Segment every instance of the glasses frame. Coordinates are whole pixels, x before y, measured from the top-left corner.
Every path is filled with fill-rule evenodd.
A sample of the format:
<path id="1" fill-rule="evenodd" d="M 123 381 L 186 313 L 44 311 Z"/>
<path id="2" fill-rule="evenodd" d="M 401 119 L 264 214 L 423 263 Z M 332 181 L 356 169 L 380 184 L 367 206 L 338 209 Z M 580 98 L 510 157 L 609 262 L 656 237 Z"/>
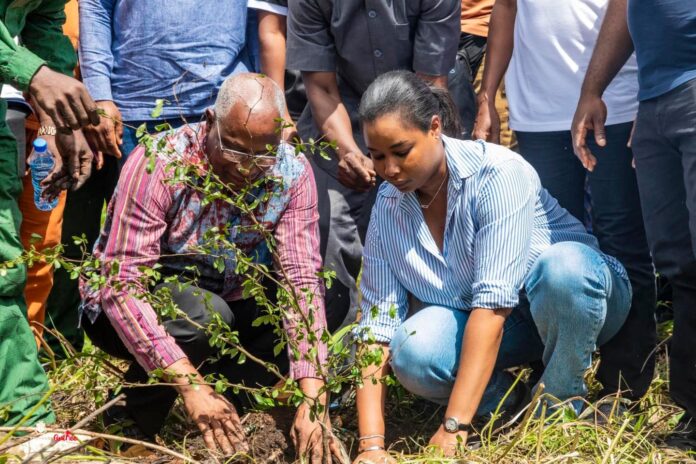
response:
<path id="1" fill-rule="evenodd" d="M 270 169 L 277 163 L 277 156 L 265 154 L 266 155 L 260 155 L 236 150 L 225 147 L 222 141 L 219 123 L 219 119 L 215 118 L 216 130 L 218 134 L 219 149 L 225 154 L 226 154 L 231 158 L 231 162 L 241 165 L 243 165 L 249 162 L 255 166 L 262 169 Z"/>

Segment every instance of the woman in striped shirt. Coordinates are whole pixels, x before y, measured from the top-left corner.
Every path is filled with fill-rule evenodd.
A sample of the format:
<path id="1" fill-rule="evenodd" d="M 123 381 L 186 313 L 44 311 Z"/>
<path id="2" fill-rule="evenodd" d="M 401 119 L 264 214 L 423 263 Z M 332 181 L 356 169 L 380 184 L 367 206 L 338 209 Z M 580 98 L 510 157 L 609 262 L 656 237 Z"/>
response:
<path id="1" fill-rule="evenodd" d="M 600 252 L 596 239 L 541 186 L 536 172 L 523 158 L 505 148 L 480 141 L 459 141 L 444 135 L 454 133 L 456 114 L 446 93 L 431 89 L 410 72 L 396 71 L 379 76 L 362 97 L 360 112 L 364 134 L 376 171 L 386 182 L 381 186 L 370 223 L 363 260 L 361 329 L 373 335 L 364 337 L 384 351 L 382 366 L 366 368 L 363 376 L 381 378 L 391 370 L 407 390 L 446 406 L 443 423 L 430 440 L 449 454 L 455 453 L 458 437 L 465 441 L 473 419 L 494 412 L 515 380 L 505 369 L 541 359 L 546 367 L 538 385 L 544 384 L 548 398 L 562 401 L 587 394 L 583 378 L 594 350 L 615 335 L 625 320 L 631 300 L 631 288 L 625 270 L 617 260 Z M 357 391 L 361 460 L 381 461 L 389 458 L 384 449 L 384 403 L 386 386 L 368 381 Z M 529 393 L 525 386 L 517 385 L 501 406 L 511 414 L 522 408 Z M 409 295 L 422 304 L 417 312 L 409 301 Z M 582 403 L 576 400 L 565 403 L 578 411 Z"/>

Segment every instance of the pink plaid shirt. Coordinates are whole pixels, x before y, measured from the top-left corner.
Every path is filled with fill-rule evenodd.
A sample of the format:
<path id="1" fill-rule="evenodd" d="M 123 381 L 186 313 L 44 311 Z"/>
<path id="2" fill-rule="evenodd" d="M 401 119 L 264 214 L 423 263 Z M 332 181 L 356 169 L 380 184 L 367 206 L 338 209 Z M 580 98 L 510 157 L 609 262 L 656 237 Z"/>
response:
<path id="1" fill-rule="evenodd" d="M 235 252 L 220 250 L 225 256 L 225 269 L 222 273 L 213 268 L 214 258 L 195 249 L 205 242 L 204 235 L 211 227 L 229 227 L 229 239 L 248 256 L 254 256 L 255 261 L 271 264 L 272 260 L 262 233 L 244 227 L 252 224 L 252 220 L 241 216 L 236 209 L 223 201 L 215 201 L 202 206 L 202 195 L 184 184 L 165 181 L 173 176 L 170 167 L 171 154 L 158 154 L 152 174 L 147 172 L 148 159 L 142 145 L 131 154 L 122 171 L 116 191 L 109 205 L 104 227 L 94 249 L 94 256 L 102 260 L 102 274 L 108 276 L 113 259 L 121 263 L 115 281 L 136 283 L 141 265 L 149 267 L 159 262 L 169 271 L 184 272 L 186 267 L 195 265 L 199 273 L 198 285 L 219 295 L 227 301 L 239 300 L 242 296 L 241 283 L 244 277 L 235 274 Z M 279 178 L 281 182 L 267 182 L 263 189 L 269 190 L 268 200 L 255 209 L 256 221 L 273 232 L 278 260 L 275 265 L 282 265 L 292 286 L 297 290 L 308 289 L 315 295 L 311 302 L 300 296 L 300 310 L 306 314 L 314 310 L 312 329 L 319 339 L 326 326 L 324 304 L 324 285 L 317 273 L 321 268 L 316 188 L 312 170 L 304 155 L 296 155 L 291 147 L 280 145 L 277 164 L 268 174 Z M 124 344 L 145 369 L 165 368 L 186 355 L 158 321 L 155 311 L 148 303 L 134 296 L 126 289 L 116 290 L 110 286 L 96 291 L 85 280 L 81 284 L 84 313 L 93 321 L 102 309 L 107 315 Z M 204 124 L 184 126 L 168 137 L 168 146 L 173 149 L 177 158 L 198 165 L 203 171 L 208 167 L 203 149 L 205 142 L 197 135 L 204 132 Z M 318 377 L 315 364 L 307 359 L 310 348 L 305 335 L 299 343 L 300 359 L 295 359 L 289 352 L 292 378 Z M 289 315 L 283 322 L 290 338 L 297 338 L 295 322 L 300 315 Z M 318 347 L 320 363 L 325 362 L 327 350 L 322 342 Z"/>

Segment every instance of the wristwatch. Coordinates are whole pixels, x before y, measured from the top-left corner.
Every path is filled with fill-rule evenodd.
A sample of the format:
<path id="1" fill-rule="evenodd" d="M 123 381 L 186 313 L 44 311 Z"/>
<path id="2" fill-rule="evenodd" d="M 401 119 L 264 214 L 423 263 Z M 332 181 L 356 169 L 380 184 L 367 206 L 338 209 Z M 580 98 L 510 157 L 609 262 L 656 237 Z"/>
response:
<path id="1" fill-rule="evenodd" d="M 456 417 L 446 417 L 443 422 L 443 425 L 446 432 L 451 433 L 456 433 L 462 431 L 469 433 L 472 431 L 472 427 L 470 423 L 460 423 Z"/>
<path id="2" fill-rule="evenodd" d="M 41 136 L 45 135 L 50 136 L 55 136 L 57 133 L 56 127 L 54 126 L 43 125 L 39 128 L 37 136 Z"/>

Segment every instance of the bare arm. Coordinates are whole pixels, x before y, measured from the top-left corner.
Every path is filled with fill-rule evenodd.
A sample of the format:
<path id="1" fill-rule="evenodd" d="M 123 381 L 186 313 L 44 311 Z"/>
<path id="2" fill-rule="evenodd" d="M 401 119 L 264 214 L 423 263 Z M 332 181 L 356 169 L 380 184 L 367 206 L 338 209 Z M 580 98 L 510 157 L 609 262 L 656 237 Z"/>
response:
<path id="1" fill-rule="evenodd" d="M 483 139 L 499 144 L 500 130 L 500 124 L 495 105 L 495 96 L 511 59 L 514 46 L 514 27 L 517 9 L 516 0 L 497 0 L 492 12 L 481 89 L 478 96 L 478 104 L 479 108 L 473 133 L 475 139 Z"/>
<path id="2" fill-rule="evenodd" d="M 446 412 L 445 417 L 456 417 L 460 424 L 470 423 L 475 415 L 494 368 L 502 339 L 505 319 L 510 313 L 511 309 L 473 309 L 465 329 L 459 367 Z M 466 432 L 448 433 L 441 424 L 429 443 L 440 446 L 447 455 L 455 455 L 459 443 L 458 436 L 465 444 L 467 437 Z"/>
<path id="3" fill-rule="evenodd" d="M 278 84 L 280 88 L 284 91 L 284 76 L 286 61 L 286 18 L 282 15 L 265 11 L 258 11 L 258 29 L 260 45 L 260 51 L 261 71 Z"/>
<path id="4" fill-rule="evenodd" d="M 370 159 L 362 154 L 362 151 L 354 140 L 352 127 L 349 115 L 340 95 L 335 72 L 303 72 L 302 74 L 311 108 L 315 122 L 328 141 L 335 141 L 338 147 L 337 154 L 339 161 L 339 167 L 338 180 L 345 185 L 356 190 L 367 190 L 374 185 L 376 175 Z"/>
<path id="5" fill-rule="evenodd" d="M 596 143 L 600 146 L 606 146 L 605 125 L 607 114 L 606 106 L 601 99 L 603 93 L 630 56 L 634 48 L 628 29 L 627 18 L 627 0 L 610 0 L 607 10 L 585 78 L 583 82 L 581 94 L 571 127 L 574 151 L 586 169 L 592 171 L 597 163 L 596 158 L 590 151 L 586 143 L 587 131 L 593 131 Z"/>
<path id="6" fill-rule="evenodd" d="M 390 373 L 388 361 L 390 351 L 386 345 L 370 345 L 363 348 L 372 351 L 376 349 L 382 349 L 382 363 L 378 366 L 371 365 L 363 369 L 362 376 L 364 383 L 362 387 L 358 388 L 356 402 L 357 406 L 359 437 L 373 437 L 359 441 L 359 455 L 354 462 L 365 461 L 381 462 L 380 458 L 387 457 L 386 452 L 382 450 L 368 451 L 361 451 L 374 446 L 385 447 L 385 441 L 383 437 L 385 433 L 385 404 L 387 387 L 381 380 Z"/>

